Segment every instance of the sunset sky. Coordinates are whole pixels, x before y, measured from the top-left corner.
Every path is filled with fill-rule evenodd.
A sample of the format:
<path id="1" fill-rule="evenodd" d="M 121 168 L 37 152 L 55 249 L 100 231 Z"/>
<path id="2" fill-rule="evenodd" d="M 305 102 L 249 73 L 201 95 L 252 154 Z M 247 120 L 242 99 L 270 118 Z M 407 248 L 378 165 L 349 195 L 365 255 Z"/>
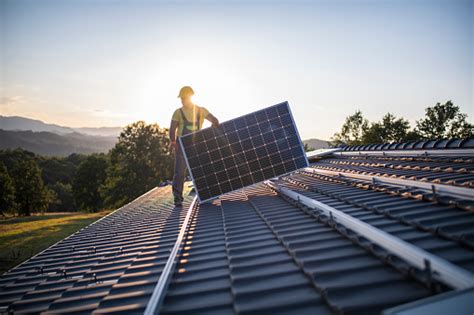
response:
<path id="1" fill-rule="evenodd" d="M 191 85 L 196 91 L 195 100 L 223 121 L 285 100 L 289 101 L 302 139 L 313 137 L 327 139 L 340 128 L 346 116 L 359 109 L 371 120 L 379 120 L 387 111 L 406 118 L 413 122 L 423 116 L 425 107 L 451 100 L 469 115 L 470 123 L 474 116 L 474 1 L 388 1 L 170 1 L 84 1 L 0 0 L 0 115 L 17 115 L 73 127 L 123 126 L 139 119 L 168 126 L 172 113 L 180 104 L 177 94 L 182 85 Z"/>

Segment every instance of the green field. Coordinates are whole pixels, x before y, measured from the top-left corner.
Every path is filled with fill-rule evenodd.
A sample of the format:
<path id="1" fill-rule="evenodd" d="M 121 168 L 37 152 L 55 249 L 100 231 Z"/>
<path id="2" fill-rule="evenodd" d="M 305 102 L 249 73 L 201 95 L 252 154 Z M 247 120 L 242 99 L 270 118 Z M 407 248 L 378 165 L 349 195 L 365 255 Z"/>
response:
<path id="1" fill-rule="evenodd" d="M 28 217 L 15 217 L 4 219 L 0 219 L 0 275 L 32 256 L 91 223 L 110 212 L 109 210 L 96 213 L 65 213 L 36 215 Z"/>

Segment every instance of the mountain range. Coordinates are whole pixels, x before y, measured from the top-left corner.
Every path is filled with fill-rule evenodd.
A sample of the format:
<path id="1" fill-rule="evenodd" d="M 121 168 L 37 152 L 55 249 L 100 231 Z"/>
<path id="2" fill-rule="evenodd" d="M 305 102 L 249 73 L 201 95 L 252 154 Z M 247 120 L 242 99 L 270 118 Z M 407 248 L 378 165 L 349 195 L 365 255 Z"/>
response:
<path id="1" fill-rule="evenodd" d="M 38 154 L 50 156 L 67 156 L 72 153 L 78 153 L 87 154 L 105 152 L 113 148 L 123 127 L 89 127 L 75 128 L 54 124 L 46 123 L 40 120 L 17 116 L 0 116 L 0 149 L 8 149 L 21 148 Z M 311 148 L 316 149 L 329 147 L 329 142 L 315 138 L 302 141 Z"/>
<path id="2" fill-rule="evenodd" d="M 53 132 L 40 131 L 6 130 L 0 129 L 0 149 L 10 149 L 21 148 L 41 155 L 54 156 L 67 156 L 73 153 L 78 153 L 87 154 L 105 152 L 114 147 L 118 137 L 112 136 L 95 136 L 83 134 L 76 132 L 61 135 Z"/>
<path id="3" fill-rule="evenodd" d="M 46 123 L 40 120 L 33 119 L 19 116 L 4 116 L 0 115 L 0 129 L 7 130 L 19 130 L 42 131 L 51 132 L 62 135 L 71 133 L 75 132 L 95 136 L 118 136 L 124 127 L 86 127 L 74 128 L 70 127 L 62 126 L 55 124 Z"/>
<path id="4" fill-rule="evenodd" d="M 21 148 L 38 154 L 50 156 L 66 156 L 72 153 L 79 153 L 86 154 L 106 152 L 113 148 L 123 127 L 102 127 L 94 128 L 89 127 L 75 128 L 54 124 L 46 123 L 40 120 L 17 116 L 0 116 L 0 149 L 8 149 Z"/>
<path id="5" fill-rule="evenodd" d="M 310 138 L 312 139 L 303 140 L 303 143 L 306 144 L 311 148 L 315 150 L 329 148 L 330 146 L 328 141 L 318 139 L 314 138 Z"/>

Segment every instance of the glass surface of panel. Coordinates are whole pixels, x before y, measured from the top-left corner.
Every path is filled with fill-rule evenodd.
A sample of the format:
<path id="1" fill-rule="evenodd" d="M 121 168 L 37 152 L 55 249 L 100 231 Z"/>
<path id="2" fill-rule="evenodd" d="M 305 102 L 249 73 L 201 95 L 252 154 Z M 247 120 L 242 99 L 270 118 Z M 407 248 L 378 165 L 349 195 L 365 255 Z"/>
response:
<path id="1" fill-rule="evenodd" d="M 186 162 L 200 202 L 211 200 L 221 195 L 274 177 L 283 175 L 308 166 L 308 161 L 292 115 L 288 102 L 283 102 L 231 120 L 221 123 L 219 128 L 209 127 L 179 138 L 179 143 L 184 153 Z"/>

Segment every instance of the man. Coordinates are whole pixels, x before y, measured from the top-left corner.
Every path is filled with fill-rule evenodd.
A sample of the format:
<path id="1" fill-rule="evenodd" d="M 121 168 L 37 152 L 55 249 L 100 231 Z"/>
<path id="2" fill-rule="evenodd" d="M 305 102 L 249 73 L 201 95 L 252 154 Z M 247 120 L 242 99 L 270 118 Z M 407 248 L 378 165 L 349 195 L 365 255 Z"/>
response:
<path id="1" fill-rule="evenodd" d="M 206 119 L 211 122 L 213 127 L 219 127 L 219 120 L 211 114 L 208 110 L 193 103 L 192 98 L 194 92 L 192 88 L 188 86 L 181 87 L 178 98 L 181 98 L 182 107 L 176 110 L 175 111 L 172 117 L 170 128 L 170 149 L 175 152 L 175 160 L 173 182 L 172 191 L 173 189 L 174 202 L 175 206 L 181 206 L 183 201 L 183 192 L 184 180 L 186 168 L 186 164 L 183 153 L 179 145 L 176 141 L 178 137 L 201 129 L 204 119 Z"/>

